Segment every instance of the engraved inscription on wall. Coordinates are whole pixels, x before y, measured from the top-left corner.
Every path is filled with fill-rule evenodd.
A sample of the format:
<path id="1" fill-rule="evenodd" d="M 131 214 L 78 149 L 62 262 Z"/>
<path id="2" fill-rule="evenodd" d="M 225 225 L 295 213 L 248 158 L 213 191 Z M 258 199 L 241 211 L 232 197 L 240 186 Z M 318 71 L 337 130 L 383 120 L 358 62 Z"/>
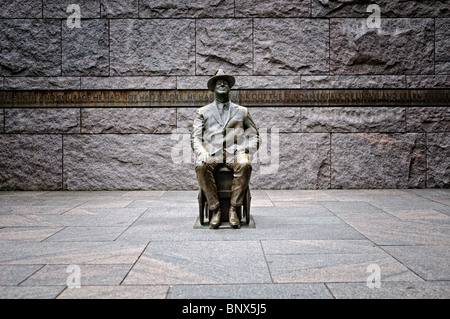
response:
<path id="1" fill-rule="evenodd" d="M 418 105 L 423 106 L 448 105 L 450 100 L 450 90 L 443 89 L 435 90 L 354 90 L 303 90 L 248 90 L 232 91 L 231 100 L 245 106 L 368 106 L 389 106 L 400 105 L 411 106 Z M 204 90 L 179 91 L 175 90 L 145 91 L 126 90 L 128 91 L 0 91 L 0 107 L 196 107 L 208 104 L 214 100 L 214 93 Z"/>

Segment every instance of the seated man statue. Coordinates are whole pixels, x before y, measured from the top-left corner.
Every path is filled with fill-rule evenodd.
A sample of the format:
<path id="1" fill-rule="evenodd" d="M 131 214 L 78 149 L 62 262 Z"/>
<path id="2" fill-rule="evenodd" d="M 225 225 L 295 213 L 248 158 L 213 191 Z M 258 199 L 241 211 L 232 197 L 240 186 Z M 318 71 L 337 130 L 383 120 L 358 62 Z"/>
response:
<path id="1" fill-rule="evenodd" d="M 250 164 L 252 155 L 259 149 L 259 134 L 257 128 L 252 119 L 247 108 L 237 105 L 230 101 L 230 90 L 235 83 L 235 78 L 219 69 L 209 80 L 207 84 L 209 90 L 215 93 L 215 101 L 197 110 L 195 117 L 191 134 L 191 145 L 196 157 L 195 166 L 196 174 L 199 185 L 205 196 L 212 215 L 210 222 L 210 227 L 215 228 L 220 227 L 221 215 L 217 189 L 214 177 L 214 171 L 223 166 L 227 167 L 233 171 L 229 217 L 231 227 L 239 227 L 240 221 L 237 212 L 237 208 L 243 205 L 245 194 L 247 190 L 252 169 Z"/>

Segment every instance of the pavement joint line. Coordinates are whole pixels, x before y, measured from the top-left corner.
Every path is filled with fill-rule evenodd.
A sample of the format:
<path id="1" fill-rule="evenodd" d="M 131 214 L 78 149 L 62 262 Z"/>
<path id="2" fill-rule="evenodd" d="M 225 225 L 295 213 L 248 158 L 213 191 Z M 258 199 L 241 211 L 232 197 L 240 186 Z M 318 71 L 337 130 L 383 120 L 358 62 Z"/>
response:
<path id="1" fill-rule="evenodd" d="M 150 240 L 146 245 L 145 248 L 141 251 L 139 255 L 134 262 L 123 278 L 119 284 L 119 286 L 123 286 L 122 285 L 124 281 L 130 273 L 133 268 L 134 268 L 136 264 L 139 260 L 143 254 L 144 253 L 151 242 Z"/>
<path id="2" fill-rule="evenodd" d="M 319 204 L 331 213 L 338 218 L 348 226 L 365 238 L 365 240 L 366 240 L 370 241 L 373 245 L 378 247 L 378 245 L 372 240 L 359 231 L 340 217 L 335 213 L 322 204 L 322 202 L 320 201 L 318 201 Z"/>
<path id="3" fill-rule="evenodd" d="M 115 241 L 122 236 L 125 232 L 131 228 L 133 224 L 141 218 L 149 209 L 148 207 L 147 209 L 142 212 L 143 213 L 139 215 L 130 225 L 113 240 L 113 242 L 117 242 Z"/>
<path id="4" fill-rule="evenodd" d="M 381 246 L 377 246 L 381 249 L 388 255 L 401 264 L 421 279 L 426 282 L 427 282 L 427 280 L 421 276 L 415 271 L 409 267 L 404 263 L 402 262 L 397 258 L 387 251 Z M 391 245 L 391 247 L 397 247 L 400 245 Z M 411 245 L 405 245 L 402 247 L 411 247 Z"/>
<path id="5" fill-rule="evenodd" d="M 333 299 L 337 299 L 335 295 L 332 291 L 328 285 L 328 282 L 325 282 L 323 283 L 326 288 L 330 294 L 333 298 Z"/>
<path id="6" fill-rule="evenodd" d="M 264 250 L 263 243 L 262 245 L 262 240 L 259 240 L 259 241 L 264 258 L 269 275 L 272 283 L 273 285 L 275 282 L 272 275 L 267 258 L 266 254 Z"/>

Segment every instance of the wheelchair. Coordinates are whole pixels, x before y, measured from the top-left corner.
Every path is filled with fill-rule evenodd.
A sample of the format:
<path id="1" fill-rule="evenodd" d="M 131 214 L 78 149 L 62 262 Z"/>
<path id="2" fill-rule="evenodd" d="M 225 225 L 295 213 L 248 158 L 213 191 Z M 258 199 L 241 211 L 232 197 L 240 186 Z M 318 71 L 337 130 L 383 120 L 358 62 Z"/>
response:
<path id="1" fill-rule="evenodd" d="M 229 222 L 229 213 L 232 183 L 233 179 L 233 171 L 225 167 L 222 167 L 214 172 L 214 176 L 218 192 L 221 214 L 221 222 Z M 199 218 L 200 224 L 204 226 L 208 224 L 212 218 L 205 195 L 200 188 L 198 195 L 199 209 Z M 237 210 L 238 216 L 242 223 L 244 221 L 247 226 L 250 222 L 250 208 L 251 198 L 250 189 L 247 188 L 244 199 L 244 204 Z"/>

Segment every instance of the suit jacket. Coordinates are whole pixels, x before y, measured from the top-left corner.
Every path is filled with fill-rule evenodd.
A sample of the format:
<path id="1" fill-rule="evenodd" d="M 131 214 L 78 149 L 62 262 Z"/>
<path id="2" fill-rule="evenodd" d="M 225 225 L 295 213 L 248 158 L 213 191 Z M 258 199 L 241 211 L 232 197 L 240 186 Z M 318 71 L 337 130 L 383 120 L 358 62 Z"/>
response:
<path id="1" fill-rule="evenodd" d="M 229 162 L 234 156 L 238 156 L 242 154 L 247 154 L 250 156 L 258 150 L 260 140 L 258 130 L 249 113 L 248 109 L 242 106 L 230 102 L 227 120 L 224 122 L 215 101 L 197 110 L 194 120 L 193 127 L 191 134 L 191 145 L 193 150 L 197 157 L 206 151 L 216 162 Z"/>

